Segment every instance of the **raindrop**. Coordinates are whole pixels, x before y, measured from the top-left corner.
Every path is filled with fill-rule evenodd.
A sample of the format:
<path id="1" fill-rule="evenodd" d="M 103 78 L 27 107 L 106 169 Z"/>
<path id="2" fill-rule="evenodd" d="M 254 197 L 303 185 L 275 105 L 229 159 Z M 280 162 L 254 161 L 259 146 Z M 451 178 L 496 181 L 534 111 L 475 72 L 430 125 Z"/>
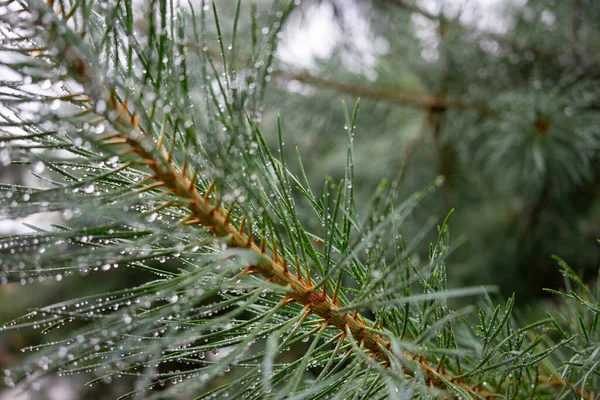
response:
<path id="1" fill-rule="evenodd" d="M 45 168 L 45 166 L 43 162 L 39 161 L 35 163 L 33 167 L 33 171 L 38 174 L 40 174 L 44 172 Z"/>
<path id="2" fill-rule="evenodd" d="M 107 105 L 105 101 L 101 100 L 96 103 L 96 112 L 99 114 L 101 114 L 105 112 L 107 107 Z"/>
<path id="3" fill-rule="evenodd" d="M 0 151 L 0 165 L 4 166 L 8 166 L 11 162 L 11 157 L 10 153 L 8 149 L 4 149 Z"/>
<path id="4" fill-rule="evenodd" d="M 153 213 L 151 214 L 146 217 L 146 221 L 148 222 L 152 222 L 157 219 L 158 214 L 157 213 Z"/>

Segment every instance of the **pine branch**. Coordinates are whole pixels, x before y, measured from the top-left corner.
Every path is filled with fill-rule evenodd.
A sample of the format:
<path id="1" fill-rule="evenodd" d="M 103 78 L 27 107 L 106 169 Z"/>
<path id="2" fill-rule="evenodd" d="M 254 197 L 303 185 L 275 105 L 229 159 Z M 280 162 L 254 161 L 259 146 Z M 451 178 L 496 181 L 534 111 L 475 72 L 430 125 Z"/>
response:
<path id="1" fill-rule="evenodd" d="M 342 94 L 348 94 L 356 97 L 374 100 L 375 101 L 385 101 L 402 106 L 433 111 L 442 111 L 448 109 L 463 109 L 476 112 L 483 115 L 495 115 L 494 111 L 485 105 L 467 102 L 457 97 L 450 97 L 437 95 L 433 96 L 425 93 L 414 91 L 393 91 L 381 88 L 374 88 L 364 85 L 347 83 L 317 76 L 305 71 L 299 72 L 279 68 L 272 71 L 270 75 L 284 81 L 296 81 L 317 88 L 326 88 Z M 220 51 L 213 49 L 206 50 L 218 60 L 220 56 Z M 192 49 L 197 51 L 196 46 L 189 46 Z"/>
<path id="2" fill-rule="evenodd" d="M 35 24 L 48 32 L 50 42 L 56 45 L 57 55 L 66 65 L 72 78 L 82 85 L 92 107 L 97 110 L 100 104 L 106 118 L 118 132 L 105 136 L 108 145 L 128 145 L 131 151 L 125 152 L 137 154 L 142 165 L 147 165 L 153 172 L 151 188 L 159 188 L 184 200 L 190 215 L 183 223 L 200 225 L 217 236 L 225 239 L 229 247 L 249 249 L 260 256 L 260 261 L 245 270 L 245 274 L 260 274 L 269 282 L 275 283 L 290 289 L 283 303 L 296 302 L 305 307 L 307 315 L 312 313 L 324 318 L 323 328 L 330 325 L 340 329 L 342 337 L 351 337 L 351 344 L 358 343 L 358 348 L 364 348 L 379 362 L 386 367 L 390 366 L 391 343 L 374 329 L 368 327 L 363 319 L 356 311 L 352 314 L 337 309 L 341 306 L 338 300 L 327 295 L 327 285 L 322 285 L 322 290 L 316 291 L 313 284 L 304 280 L 300 274 L 294 276 L 288 269 L 284 260 L 279 258 L 275 250 L 272 257 L 267 254 L 263 243 L 260 247 L 255 244 L 252 236 L 246 234 L 242 225 L 235 227 L 226 212 L 211 202 L 209 189 L 203 195 L 197 190 L 195 173 L 180 170 L 173 165 L 170 154 L 160 143 L 156 144 L 146 138 L 140 126 L 138 115 L 130 113 L 125 103 L 119 101 L 115 93 L 99 76 L 92 63 L 93 58 L 82 45 L 81 38 L 64 26 L 53 10 L 45 5 L 36 2 L 28 7 Z M 431 367 L 425 358 L 415 356 L 406 352 L 401 356 L 408 360 L 413 360 L 423 376 L 427 385 L 444 389 L 459 388 L 477 398 L 494 399 L 502 396 L 490 393 L 479 387 L 472 387 L 464 380 L 455 378 Z M 415 370 L 403 366 L 403 373 L 415 377 Z M 68 37 L 68 40 L 57 40 L 59 36 Z"/>
<path id="3" fill-rule="evenodd" d="M 285 80 L 290 81 L 294 80 L 314 87 L 331 89 L 341 93 L 349 94 L 357 97 L 371 99 L 377 101 L 385 101 L 402 106 L 431 110 L 462 109 L 473 111 L 486 115 L 493 115 L 494 111 L 483 105 L 466 102 L 459 98 L 440 96 L 433 96 L 422 93 L 404 93 L 355 84 L 351 84 L 319 77 L 310 74 L 306 72 L 300 72 L 296 73 L 282 70 L 275 70 L 273 75 Z"/>
<path id="4" fill-rule="evenodd" d="M 109 365 L 111 358 L 127 357 L 113 368 L 140 378 L 139 369 L 147 373 L 133 393 L 153 387 L 150 376 L 205 376 L 195 388 L 201 388 L 231 365 L 254 368 L 247 376 L 262 382 L 259 391 L 234 377 L 231 387 L 239 386 L 249 399 L 286 385 L 280 393 L 330 395 L 334 390 L 339 399 L 350 392 L 365 399 L 388 386 L 391 395 L 407 382 L 423 396 L 496 399 L 510 397 L 522 388 L 531 396 L 548 395 L 573 393 L 590 400 L 594 393 L 585 393 L 588 376 L 596 370 L 597 364 L 579 380 L 571 378 L 593 363 L 597 352 L 590 346 L 599 315 L 590 327 L 578 311 L 579 326 L 566 335 L 551 317 L 515 330 L 512 324 L 513 297 L 502 316 L 493 304 L 491 314 L 479 308 L 480 325 L 454 324 L 465 312 L 448 311 L 445 257 L 450 250 L 446 220 L 429 252 L 430 263 L 423 271 L 406 258 L 412 249 L 398 233 L 394 196 L 385 191 L 386 198 L 376 193 L 365 229 L 354 208 L 352 139 L 355 113 L 345 113 L 349 142 L 345 179 L 338 185 L 338 200 L 330 198 L 327 185 L 320 203 L 309 188 L 296 181 L 325 228 L 323 253 L 309 242 L 319 236 L 305 230 L 297 216 L 290 182 L 295 178 L 285 164 L 280 124 L 278 132 L 281 158 L 273 157 L 255 122 L 246 115 L 248 99 L 256 105 L 255 76 L 240 76 L 255 69 L 232 71 L 235 48 L 228 63 L 216 8 L 213 4 L 222 71 L 214 67 L 212 58 L 200 55 L 204 70 L 200 76 L 205 97 L 207 136 L 195 119 L 171 108 L 190 106 L 185 46 L 185 17 L 179 26 L 166 24 L 168 1 L 161 1 L 157 15 L 151 15 L 147 47 L 132 34 L 132 23 L 117 25 L 134 14 L 116 6 L 103 18 L 86 19 L 88 5 L 77 2 L 69 12 L 62 5 L 20 2 L 26 34 L 47 44 L 15 48 L 46 67 L 46 80 L 83 86 L 83 93 L 55 96 L 30 94 L 25 90 L 0 95 L 19 106 L 33 100 L 49 107 L 58 98 L 80 109 L 66 118 L 60 113 L 40 111 L 37 121 L 18 114 L 13 118 L 0 114 L 3 124 L 19 133 L 1 132 L 0 145 L 6 140 L 16 150 L 12 164 L 27 163 L 36 157 L 24 154 L 23 149 L 67 149 L 77 160 L 53 154 L 56 158 L 44 164 L 65 179 L 49 190 L 10 188 L 10 216 L 61 209 L 60 201 L 66 199 L 68 208 L 83 198 L 88 210 L 99 205 L 107 211 L 114 206 L 121 216 L 131 206 L 136 207 L 130 220 L 116 219 L 115 225 L 77 229 L 55 226 L 53 230 L 3 239 L 4 255 L 20 247 L 7 263 L 24 260 L 25 268 L 9 268 L 0 278 L 43 276 L 106 261 L 111 251 L 126 254 L 111 262 L 130 266 L 172 253 L 195 269 L 176 273 L 154 268 L 161 281 L 102 295 L 100 310 L 71 300 L 42 309 L 35 322 L 9 323 L 13 328 L 41 323 L 45 330 L 75 319 L 103 321 L 115 327 L 108 340 L 93 338 L 99 344 L 91 356 L 84 345 L 71 352 L 95 372 Z M 307 73 L 275 72 L 280 78 L 427 110 L 435 141 L 441 132 L 441 118 L 449 107 L 493 114 L 488 108 L 447 97 L 447 63 L 436 96 L 403 94 L 314 77 Z M 67 340 L 58 353 L 50 349 L 35 368 L 82 371 L 87 367 L 59 356 L 74 343 Z M 280 351 L 304 336 L 313 340 L 303 357 L 291 363 L 274 363 Z M 557 371 L 539 363 L 565 347 L 577 354 L 570 360 L 559 360 L 565 380 L 554 378 Z M 214 364 L 193 359 L 194 352 L 210 347 L 236 349 Z M 76 250 L 64 255 L 54 236 L 86 249 L 107 249 L 80 260 Z M 40 239 L 51 239 L 55 254 L 31 257 L 27 250 Z M 200 367 L 154 375 L 151 369 L 187 361 Z M 574 292 L 564 295 L 598 313 L 597 302 L 587 290 L 585 300 Z M 550 329 L 554 322 L 563 340 L 549 347 L 552 335 L 534 335 L 534 328 Z M 265 352 L 243 355 L 245 347 L 269 335 Z M 122 299 L 139 299 L 138 293 L 148 293 L 157 303 L 133 307 Z M 91 40 L 85 33 L 107 21 L 108 28 L 102 41 Z M 314 385 L 303 381 L 304 370 L 325 364 Z M 228 283 L 204 286 L 210 293 L 188 290 L 215 275 Z M 215 188 L 223 183 L 244 195 L 217 196 Z M 129 91 L 138 76 L 133 67 L 143 66 L 143 89 Z M 270 70 L 271 44 L 255 59 L 269 58 L 266 64 L 247 62 Z M 163 335 L 164 343 L 145 346 L 148 332 Z M 370 307 L 376 322 L 369 327 L 358 311 Z M 172 246 L 172 231 L 182 235 L 187 246 Z M 171 217 L 164 227 L 152 224 L 156 214 Z M 440 172 L 447 175 L 447 158 L 439 148 Z M 249 173 L 262 174 L 254 184 L 240 183 Z M 73 166 L 87 168 L 81 177 L 64 169 Z M 90 197 L 72 195 L 91 183 Z M 122 207 L 118 200 L 128 194 L 137 197 Z M 263 223 L 244 223 L 259 211 Z M 234 260 L 225 273 L 221 254 Z M 114 168 L 104 164 L 109 159 L 127 162 Z M 349 244 L 355 228 L 362 244 Z M 482 383 L 483 374 L 495 374 L 491 384 Z M 142 344 L 128 347 L 130 338 L 139 339 Z M 194 25 L 197 46 L 204 43 Z M 143 244 L 144 251 L 122 250 Z M 350 383 L 333 390 L 338 379 Z M 99 45 L 108 47 L 98 57 L 95 52 Z M 245 311 L 254 317 L 231 318 Z M 229 383 L 202 398 L 228 389 Z M 424 291 L 411 296 L 413 284 Z M 264 279 L 241 279 L 245 275 L 258 275 Z M 295 258 L 295 268 L 288 268 L 287 260 Z M 203 304 L 216 296 L 220 303 Z M 584 335 L 577 349 L 578 330 Z M 235 37 L 240 0 L 233 29 Z M 254 243 L 256 227 L 261 244 Z M 468 288 L 450 292 L 468 294 Z M 85 326 L 86 336 L 96 329 Z M 152 96 L 144 96 L 151 84 Z M 93 183 L 104 185 L 95 192 Z M 155 216 L 145 219 L 147 210 Z M 307 245 L 293 242 L 297 237 Z"/>

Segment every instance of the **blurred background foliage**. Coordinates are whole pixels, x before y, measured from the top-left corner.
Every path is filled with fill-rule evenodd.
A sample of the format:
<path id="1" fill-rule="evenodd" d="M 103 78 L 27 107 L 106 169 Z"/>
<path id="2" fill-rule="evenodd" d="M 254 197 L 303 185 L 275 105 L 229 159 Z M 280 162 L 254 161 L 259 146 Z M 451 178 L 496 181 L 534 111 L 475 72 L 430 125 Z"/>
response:
<path id="1" fill-rule="evenodd" d="M 308 176 L 317 193 L 328 175 L 338 181 L 344 177 L 347 143 L 341 100 L 353 104 L 358 96 L 361 100 L 355 135 L 355 189 L 359 214 L 384 178 L 400 181 L 398 197 L 405 198 L 443 175 L 444 185 L 424 200 L 405 226 L 405 236 L 413 237 L 442 219 L 452 208 L 456 209 L 451 225 L 455 239 L 459 234 L 465 239 L 448 261 L 450 286 L 498 285 L 504 298 L 516 293 L 516 308 L 537 307 L 545 294 L 543 288 L 560 288 L 564 279 L 550 255 L 558 254 L 588 281 L 595 280 L 600 258 L 600 198 L 598 157 L 600 145 L 600 2 L 593 0 L 376 0 L 302 0 L 283 24 L 277 49 L 271 49 L 274 58 L 260 106 L 263 131 L 277 149 L 276 113 L 282 116 L 286 157 L 293 160 L 300 153 Z M 47 304 L 80 295 L 93 285 L 95 293 L 130 286 L 142 279 L 136 270 L 113 279 L 94 280 L 71 276 L 69 284 L 36 283 L 17 291 L 13 285 L 1 285 L 0 319 L 6 321 L 22 314 L 34 304 Z M 253 31 L 255 35 L 269 35 L 268 24 L 276 10 L 270 0 L 242 1 L 243 13 L 253 12 L 260 26 L 252 27 L 250 18 L 240 18 L 239 32 Z M 38 341 L 39 332 L 16 332 L 0 340 L 0 365 L 14 364 L 18 348 Z M 0 148 L 0 179 L 5 183 L 32 182 L 29 170 L 4 163 Z M 218 1 L 220 17 L 226 22 L 234 20 L 235 1 Z M 252 53 L 253 35 L 238 36 L 240 57 Z M 432 228 L 418 250 L 424 260 L 435 233 Z M 140 1 L 136 26 L 142 36 L 145 30 L 144 5 Z M 19 231 L 20 220 L 2 224 L 3 234 Z M 41 225 L 49 221 L 27 221 Z"/>
<path id="2" fill-rule="evenodd" d="M 557 1 L 422 1 L 398 0 L 345 2 L 347 1 L 303 1 L 284 33 L 272 79 L 265 97 L 265 109 L 280 113 L 285 123 L 287 150 L 292 153 L 297 145 L 316 186 L 325 174 L 342 179 L 345 154 L 343 122 L 339 97 L 351 102 L 359 96 L 362 103 L 355 135 L 357 195 L 364 200 L 372 194 L 380 179 L 401 176 L 400 198 L 406 197 L 440 174 L 446 183 L 412 218 L 412 234 L 422 228 L 436 209 L 441 218 L 452 208 L 457 208 L 451 224 L 454 233 L 464 234 L 466 241 L 451 258 L 449 268 L 452 285 L 499 284 L 505 297 L 517 293 L 517 304 L 526 304 L 544 295 L 543 288 L 561 286 L 562 278 L 551 255 L 559 254 L 584 276 L 592 278 L 597 271 L 600 253 L 596 240 L 599 236 L 598 153 L 600 142 L 600 3 L 591 0 Z M 275 117 L 265 114 L 264 125 L 271 124 Z M 318 27 L 325 19 L 328 30 Z M 422 254 L 427 255 L 425 239 Z M 319 38 L 314 45 L 311 36 Z"/>

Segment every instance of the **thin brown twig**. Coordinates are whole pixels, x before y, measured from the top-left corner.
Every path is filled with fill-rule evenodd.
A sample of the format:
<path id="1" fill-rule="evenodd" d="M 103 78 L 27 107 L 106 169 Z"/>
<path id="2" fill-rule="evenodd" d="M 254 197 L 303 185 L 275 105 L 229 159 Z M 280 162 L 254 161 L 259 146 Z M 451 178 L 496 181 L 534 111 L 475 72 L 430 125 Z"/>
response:
<path id="1" fill-rule="evenodd" d="M 466 102 L 459 98 L 439 96 L 432 96 L 424 93 L 407 91 L 405 92 L 393 91 L 381 88 L 375 88 L 367 86 L 342 82 L 323 78 L 312 75 L 306 72 L 292 72 L 280 70 L 273 71 L 274 76 L 285 80 L 298 82 L 316 87 L 331 89 L 341 93 L 347 93 L 358 97 L 389 102 L 403 106 L 433 110 L 442 110 L 453 108 L 472 110 L 482 114 L 493 114 L 492 110 L 483 105 Z"/>
<path id="2" fill-rule="evenodd" d="M 283 69 L 274 69 L 271 74 L 275 78 L 287 81 L 296 81 L 317 88 L 324 88 L 351 95 L 367 99 L 378 101 L 385 101 L 406 107 L 410 107 L 429 110 L 443 110 L 452 108 L 472 110 L 482 114 L 493 115 L 494 111 L 484 105 L 468 102 L 456 97 L 433 96 L 423 92 L 414 90 L 403 90 L 401 89 L 393 90 L 381 88 L 375 88 L 354 83 L 349 83 L 322 77 L 316 76 L 305 71 L 291 71 Z M 213 57 L 218 60 L 222 57 L 219 51 L 210 48 L 206 50 Z M 197 46 L 189 43 L 187 47 L 194 51 L 198 51 Z"/>
<path id="3" fill-rule="evenodd" d="M 109 89 L 88 61 L 85 51 L 76 45 L 81 42 L 62 40 L 57 48 L 57 55 L 67 67 L 71 77 L 80 83 L 89 97 L 91 105 L 102 103 L 105 109 L 103 114 L 130 148 L 129 152 L 137 155 L 145 166 L 150 168 L 157 186 L 185 201 L 185 207 L 190 211 L 189 220 L 202 226 L 217 236 L 225 239 L 230 247 L 246 248 L 260 255 L 260 261 L 247 269 L 247 273 L 257 273 L 263 276 L 266 280 L 288 288 L 287 298 L 310 308 L 310 312 L 319 316 L 343 333 L 349 332 L 353 339 L 374 357 L 388 366 L 390 365 L 391 343 L 382 335 L 368 328 L 363 319 L 358 314 L 339 311 L 338 307 L 328 295 L 321 291 L 316 291 L 298 276 L 291 273 L 281 262 L 276 261 L 255 244 L 251 237 L 228 221 L 224 211 L 217 205 L 212 204 L 210 197 L 198 191 L 195 182 L 195 176 L 191 177 L 181 172 L 173 163 L 164 147 L 158 148 L 156 144 L 147 138 L 140 126 L 138 116 L 130 112 L 125 105 L 119 102 L 113 90 Z M 445 382 L 451 382 L 476 397 L 491 399 L 499 396 L 473 388 L 463 381 L 438 372 L 431 368 L 426 361 L 405 353 L 403 358 L 415 361 L 416 370 L 402 367 L 403 374 L 414 377 L 417 369 L 426 378 L 426 384 L 444 389 L 448 386 Z M 50 34 L 48 40 L 53 41 L 70 33 L 50 8 L 39 5 L 32 17 L 36 24 L 44 28 Z M 68 32 L 59 35 L 59 27 Z"/>
<path id="4" fill-rule="evenodd" d="M 261 256 L 260 261 L 249 268 L 248 273 L 259 273 L 268 281 L 289 288 L 288 298 L 308 308 L 311 313 L 319 316 L 342 332 L 349 332 L 353 339 L 386 365 L 390 365 L 391 344 L 386 338 L 368 328 L 363 319 L 358 313 L 350 313 L 339 311 L 335 301 L 323 291 L 313 290 L 314 286 L 303 281 L 300 276 L 293 275 L 284 265 L 268 255 L 261 247 L 257 246 L 245 232 L 237 228 L 227 220 L 226 211 L 213 205 L 209 198 L 200 193 L 191 182 L 189 177 L 184 175 L 168 160 L 168 154 L 163 150 L 156 156 L 156 149 L 148 146 L 140 127 L 132 122 L 134 118 L 113 98 L 109 103 L 109 110 L 117 112 L 117 118 L 112 121 L 113 125 L 124 132 L 123 136 L 131 148 L 153 171 L 155 180 L 172 193 L 187 200 L 186 206 L 190 212 L 189 218 L 218 236 L 226 239 L 230 247 L 249 249 Z M 423 374 L 428 385 L 436 386 L 443 389 L 447 387 L 444 381 L 451 382 L 477 397 L 487 399 L 502 398 L 502 396 L 490 393 L 478 388 L 473 388 L 464 381 L 436 371 L 424 359 L 423 360 L 404 352 L 403 357 L 414 361 Z M 403 367 L 403 373 L 414 377 L 416 371 Z M 134 129 L 141 135 L 133 139 L 129 133 Z"/>

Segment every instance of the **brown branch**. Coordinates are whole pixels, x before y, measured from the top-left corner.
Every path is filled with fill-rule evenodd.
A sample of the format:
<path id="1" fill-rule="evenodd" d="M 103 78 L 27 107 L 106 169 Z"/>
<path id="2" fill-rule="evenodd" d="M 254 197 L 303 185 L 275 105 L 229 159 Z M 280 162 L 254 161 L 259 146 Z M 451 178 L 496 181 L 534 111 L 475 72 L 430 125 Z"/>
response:
<path id="1" fill-rule="evenodd" d="M 274 69 L 271 75 L 276 78 L 286 81 L 295 81 L 318 88 L 325 88 L 363 98 L 381 101 L 385 101 L 402 106 L 431 110 L 442 110 L 453 108 L 473 110 L 481 114 L 493 115 L 494 111 L 484 105 L 466 102 L 459 98 L 436 96 L 432 96 L 425 93 L 414 91 L 392 91 L 388 89 L 377 88 L 361 85 L 347 83 L 315 76 L 305 71 L 299 72 L 287 71 L 283 69 Z M 208 48 L 206 51 L 217 61 L 222 58 L 219 50 Z M 192 51 L 198 51 L 198 46 L 192 43 L 188 43 L 188 48 Z"/>
<path id="2" fill-rule="evenodd" d="M 428 121 L 432 131 L 435 150 L 437 154 L 437 173 L 445 178 L 445 182 L 443 194 L 444 203 L 442 213 L 443 214 L 447 213 L 450 208 L 450 192 L 452 189 L 452 161 L 451 157 L 452 149 L 452 143 L 444 143 L 441 137 L 446 109 L 439 109 L 431 108 L 428 114 Z M 441 70 L 436 95 L 441 97 L 446 96 L 448 89 L 448 84 L 452 66 L 450 61 L 447 47 L 444 42 L 446 38 L 445 22 L 439 25 L 437 34 L 440 42 L 440 62 Z"/>
<path id="3" fill-rule="evenodd" d="M 217 205 L 212 204 L 209 191 L 203 194 L 197 190 L 196 175 L 177 169 L 166 149 L 151 140 L 140 127 L 138 115 L 130 113 L 125 104 L 118 101 L 114 93 L 97 74 L 89 60 L 92 56 L 86 52 L 79 37 L 65 26 L 49 7 L 33 1 L 31 6 L 36 12 L 32 14 L 33 22 L 50 33 L 48 39 L 56 45 L 57 55 L 67 67 L 71 77 L 80 83 L 89 97 L 90 105 L 103 104 L 104 111 L 102 115 L 113 125 L 117 132 L 108 136 L 109 141 L 120 137 L 119 145 L 128 145 L 130 152 L 138 156 L 141 162 L 152 170 L 152 179 L 156 181 L 154 185 L 184 200 L 164 205 L 181 207 L 183 203 L 190 213 L 184 223 L 199 224 L 219 237 L 224 238 L 230 247 L 249 249 L 260 256 L 260 261 L 247 269 L 246 273 L 258 273 L 268 281 L 289 288 L 287 299 L 305 306 L 310 312 L 323 318 L 326 324 L 337 327 L 343 336 L 350 336 L 358 343 L 386 366 L 390 365 L 391 344 L 384 336 L 369 328 L 357 312 L 351 314 L 339 310 L 338 305 L 323 291 L 313 290 L 314 286 L 290 272 L 282 259 L 275 255 L 271 257 L 260 247 L 255 244 L 251 235 L 244 232 L 243 224 L 236 228 L 229 219 L 229 215 Z M 477 386 L 473 387 L 463 380 L 449 375 L 444 371 L 437 371 L 430 366 L 426 359 L 403 352 L 402 357 L 415 363 L 415 367 L 424 377 L 427 385 L 447 390 L 449 381 L 476 398 L 492 399 L 504 397 L 486 391 Z M 403 367 L 402 372 L 409 376 L 416 377 L 415 370 Z"/>
<path id="4" fill-rule="evenodd" d="M 575 387 L 571 384 L 563 379 L 548 377 L 540 375 L 538 378 L 538 383 L 548 385 L 553 388 L 562 389 L 567 387 L 571 387 L 575 392 L 577 394 L 577 398 L 587 400 L 594 400 L 595 396 L 593 392 L 586 393 L 580 388 Z"/>
<path id="5" fill-rule="evenodd" d="M 139 125 L 139 117 L 128 110 L 126 105 L 118 101 L 114 93 L 97 74 L 89 60 L 93 57 L 87 53 L 79 38 L 69 28 L 58 34 L 64 26 L 51 9 L 34 2 L 35 11 L 32 15 L 33 22 L 49 32 L 48 40 L 56 44 L 57 55 L 67 67 L 71 77 L 81 84 L 89 98 L 91 106 L 102 104 L 104 109 L 102 114 L 116 129 L 117 135 L 111 134 L 108 139 L 113 141 L 120 136 L 121 141 L 114 144 L 129 146 L 130 152 L 137 155 L 142 163 L 152 170 L 152 178 L 156 181 L 154 185 L 185 200 L 185 206 L 191 213 L 184 223 L 201 225 L 218 236 L 225 239 L 230 247 L 246 248 L 260 255 L 260 261 L 245 271 L 249 273 L 257 273 L 263 276 L 266 280 L 289 288 L 288 299 L 305 306 L 313 313 L 323 318 L 328 324 L 337 328 L 345 335 L 350 334 L 353 340 L 386 366 L 390 366 L 391 343 L 382 335 L 367 327 L 362 317 L 356 311 L 352 314 L 338 310 L 338 305 L 323 291 L 313 290 L 314 286 L 304 281 L 300 275 L 296 276 L 291 273 L 282 260 L 272 258 L 253 242 L 252 236 L 233 226 L 222 209 L 212 204 L 209 193 L 201 194 L 196 187 L 196 176 L 181 171 L 175 166 L 166 150 L 147 137 Z M 447 388 L 445 382 L 452 382 L 474 396 L 488 399 L 501 397 L 471 387 L 465 382 L 434 370 L 428 365 L 427 361 L 406 353 L 403 358 L 415 361 L 415 366 L 425 378 L 427 384 L 443 389 Z M 415 370 L 402 367 L 403 374 L 415 377 Z"/>
<path id="6" fill-rule="evenodd" d="M 303 72 L 296 73 L 279 70 L 273 72 L 273 75 L 279 78 L 290 81 L 294 80 L 315 87 L 331 89 L 338 92 L 350 94 L 358 97 L 391 102 L 403 106 L 433 110 L 443 110 L 451 108 L 455 108 L 473 110 L 482 114 L 493 114 L 492 110 L 482 105 L 470 103 L 457 98 L 438 96 L 433 96 L 423 93 L 390 91 L 385 89 L 346 83 L 319 77 Z"/>
<path id="7" fill-rule="evenodd" d="M 288 298 L 307 307 L 310 312 L 323 318 L 328 324 L 337 328 L 344 334 L 349 331 L 352 338 L 386 366 L 391 365 L 388 354 L 391 350 L 391 344 L 385 337 L 369 329 L 360 314 L 338 311 L 338 305 L 323 291 L 313 290 L 314 285 L 305 282 L 302 278 L 291 273 L 280 258 L 266 254 L 263 246 L 257 246 L 248 234 L 231 224 L 225 211 L 212 204 L 209 197 L 198 192 L 193 179 L 183 174 L 168 159 L 165 149 L 157 149 L 150 146 L 139 126 L 134 122 L 136 117 L 131 115 L 112 97 L 108 110 L 117 113 L 117 117 L 112 121 L 113 125 L 123 133 L 123 138 L 134 152 L 152 169 L 154 179 L 169 192 L 187 200 L 186 206 L 190 212 L 188 219 L 203 226 L 217 236 L 227 240 L 228 246 L 237 248 L 248 249 L 260 255 L 260 261 L 247 269 L 247 273 L 258 273 L 270 282 L 289 288 Z M 465 382 L 434 370 L 424 359 L 419 359 L 408 353 L 403 353 L 404 358 L 413 360 L 424 376 L 427 384 L 444 389 L 448 387 L 443 381 L 449 381 L 477 397 L 487 399 L 502 398 L 503 396 L 488 393 L 481 389 L 472 387 Z M 415 371 L 403 367 L 403 373 L 415 377 Z M 131 131 L 140 133 L 132 138 Z"/>

